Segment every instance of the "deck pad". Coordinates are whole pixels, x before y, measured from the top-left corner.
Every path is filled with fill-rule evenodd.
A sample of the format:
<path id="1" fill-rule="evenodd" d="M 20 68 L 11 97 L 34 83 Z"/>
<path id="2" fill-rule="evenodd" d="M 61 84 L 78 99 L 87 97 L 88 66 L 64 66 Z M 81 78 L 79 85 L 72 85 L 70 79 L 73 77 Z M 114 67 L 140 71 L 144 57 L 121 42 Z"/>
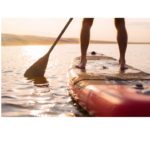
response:
<path id="1" fill-rule="evenodd" d="M 150 80 L 150 74 L 148 74 L 137 69 L 131 66 L 126 66 L 129 68 L 124 71 L 120 71 L 120 67 L 117 60 L 111 57 L 109 57 L 102 55 L 98 55 L 100 56 L 87 56 L 87 63 L 86 70 L 82 70 L 75 67 L 75 66 L 79 64 L 80 58 L 80 57 L 75 58 L 72 65 L 71 65 L 70 69 L 73 69 L 74 75 L 72 79 L 72 81 L 76 83 L 77 82 L 79 81 L 88 79 L 89 80 L 102 80 L 106 79 L 111 80 L 111 79 L 118 80 Z"/>

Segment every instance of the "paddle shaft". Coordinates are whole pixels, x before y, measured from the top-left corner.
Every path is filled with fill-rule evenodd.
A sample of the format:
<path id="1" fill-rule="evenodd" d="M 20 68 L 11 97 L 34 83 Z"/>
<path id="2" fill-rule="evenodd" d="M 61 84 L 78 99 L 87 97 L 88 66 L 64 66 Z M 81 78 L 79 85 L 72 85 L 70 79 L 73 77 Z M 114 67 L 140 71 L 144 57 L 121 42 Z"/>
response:
<path id="1" fill-rule="evenodd" d="M 74 18 L 70 18 L 67 23 L 63 29 L 60 33 L 59 35 L 49 50 L 47 54 L 49 55 L 59 40 L 69 25 L 73 19 Z"/>
<path id="2" fill-rule="evenodd" d="M 37 61 L 31 66 L 29 66 L 31 67 L 27 69 L 24 75 L 24 76 L 29 78 L 30 77 L 43 77 L 46 69 L 49 57 L 50 54 L 53 49 L 61 37 L 63 33 L 64 33 L 66 29 L 73 19 L 74 18 L 70 18 L 69 20 L 59 35 L 49 50 L 46 54 Z"/>

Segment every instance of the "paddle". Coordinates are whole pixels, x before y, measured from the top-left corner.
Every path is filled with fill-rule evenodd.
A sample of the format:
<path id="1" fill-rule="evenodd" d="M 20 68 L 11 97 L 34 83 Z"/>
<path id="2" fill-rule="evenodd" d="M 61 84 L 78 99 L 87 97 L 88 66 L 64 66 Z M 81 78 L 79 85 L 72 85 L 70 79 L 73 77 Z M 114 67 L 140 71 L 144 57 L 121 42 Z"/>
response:
<path id="1" fill-rule="evenodd" d="M 33 65 L 28 68 L 24 74 L 24 76 L 29 78 L 34 77 L 42 77 L 44 76 L 48 61 L 49 57 L 50 54 L 53 49 L 61 37 L 62 35 L 65 31 L 73 19 L 74 18 L 70 18 L 65 26 L 55 41 L 47 53 L 33 64 Z"/>

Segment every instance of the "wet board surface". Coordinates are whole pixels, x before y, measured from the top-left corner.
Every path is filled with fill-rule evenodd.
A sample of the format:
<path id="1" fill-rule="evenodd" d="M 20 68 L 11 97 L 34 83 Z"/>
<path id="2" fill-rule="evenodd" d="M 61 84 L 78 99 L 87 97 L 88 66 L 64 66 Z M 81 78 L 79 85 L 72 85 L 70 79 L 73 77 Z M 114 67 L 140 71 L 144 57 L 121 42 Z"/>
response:
<path id="1" fill-rule="evenodd" d="M 131 66 L 126 66 L 129 68 L 124 71 L 120 71 L 120 67 L 117 60 L 113 58 L 107 56 L 101 55 L 97 55 L 95 56 L 87 56 L 87 65 L 85 70 L 82 70 L 75 67 L 80 62 L 80 57 L 75 58 L 72 64 L 69 69 L 68 74 L 68 81 L 71 95 L 75 98 L 77 102 L 89 112 L 97 116 L 150 116 L 150 74 L 141 71 Z"/>

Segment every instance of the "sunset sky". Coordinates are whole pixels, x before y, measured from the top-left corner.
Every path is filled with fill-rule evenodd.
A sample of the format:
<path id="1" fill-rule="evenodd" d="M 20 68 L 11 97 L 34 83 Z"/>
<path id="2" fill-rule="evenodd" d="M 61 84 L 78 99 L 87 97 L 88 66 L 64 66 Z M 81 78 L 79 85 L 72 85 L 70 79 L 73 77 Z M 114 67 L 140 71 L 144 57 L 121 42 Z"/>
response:
<path id="1" fill-rule="evenodd" d="M 22 34 L 29 35 L 35 35 L 53 37 L 59 36 L 58 35 L 68 20 L 70 18 L 2 18 L 2 33 Z M 150 18 L 138 19 L 128 19 L 127 17 L 126 21 L 126 25 L 128 33 L 129 39 L 129 41 L 140 42 L 150 42 Z M 91 39 L 96 40 L 100 40 L 115 41 L 116 39 L 116 30 L 114 26 L 114 19 L 112 18 L 95 18 L 93 26 L 91 30 Z M 83 18 L 74 18 L 73 22 L 70 25 L 64 34 L 63 37 L 72 37 L 79 38 L 80 34 L 82 19 Z"/>

